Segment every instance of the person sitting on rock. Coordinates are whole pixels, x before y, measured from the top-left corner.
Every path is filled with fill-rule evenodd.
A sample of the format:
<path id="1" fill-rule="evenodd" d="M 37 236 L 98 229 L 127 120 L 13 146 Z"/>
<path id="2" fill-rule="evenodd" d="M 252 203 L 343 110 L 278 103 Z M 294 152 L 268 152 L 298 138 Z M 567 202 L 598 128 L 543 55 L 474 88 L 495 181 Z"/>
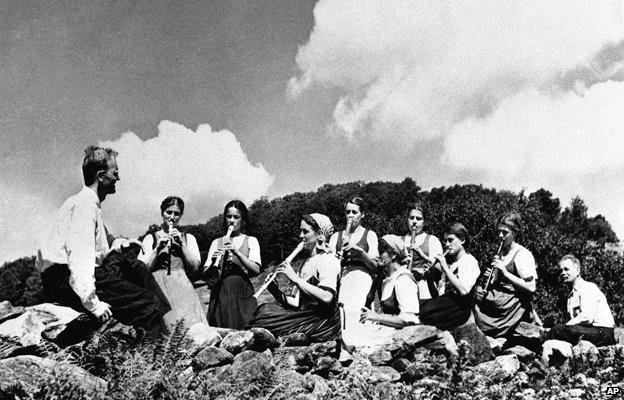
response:
<path id="1" fill-rule="evenodd" d="M 140 315 L 150 331 L 159 331 L 162 310 L 167 309 L 169 305 L 156 304 L 153 292 L 146 290 L 145 279 L 137 278 L 136 282 L 121 277 L 119 268 L 112 266 L 120 264 L 121 260 L 113 258 L 107 268 L 102 268 L 104 259 L 111 251 L 107 232 L 102 219 L 101 204 L 107 196 L 116 192 L 115 183 L 120 179 L 116 159 L 117 153 L 109 148 L 89 146 L 85 151 L 82 167 L 84 185 L 79 193 L 67 199 L 63 204 L 57 214 L 52 227 L 43 241 L 39 250 L 36 265 L 42 275 L 42 284 L 45 301 L 69 307 L 80 312 L 87 312 L 102 324 L 116 314 L 116 309 L 106 300 L 124 297 L 123 301 L 116 303 L 126 308 L 134 305 L 135 311 L 142 310 L 135 316 Z M 140 248 L 140 242 L 125 239 L 119 239 L 113 242 L 112 249 L 119 250 L 134 243 Z M 142 255 L 147 263 L 153 262 L 155 252 Z M 132 319 L 132 312 L 127 315 Z M 122 316 L 119 320 L 127 320 Z"/>
<path id="2" fill-rule="evenodd" d="M 498 254 L 494 258 L 491 264 L 492 272 L 490 285 L 486 289 L 478 282 L 475 288 L 477 295 L 481 291 L 485 292 L 481 299 L 477 296 L 474 310 L 476 322 L 480 330 L 488 336 L 496 338 L 510 336 L 514 334 L 520 322 L 534 322 L 539 323 L 532 305 L 532 299 L 537 287 L 537 267 L 532 253 L 516 241 L 522 231 L 522 217 L 516 212 L 509 212 L 496 219 L 496 225 L 500 242 Z"/>
<path id="3" fill-rule="evenodd" d="M 614 331 L 614 319 L 605 296 L 595 283 L 586 281 L 580 276 L 581 264 L 576 256 L 569 254 L 562 257 L 559 263 L 562 281 L 571 287 L 567 302 L 567 310 L 571 319 L 565 324 L 559 324 L 552 327 L 546 336 L 547 340 L 554 339 L 566 341 L 575 345 L 581 340 L 586 340 L 597 346 L 603 346 L 615 344 Z"/>
<path id="4" fill-rule="evenodd" d="M 464 245 L 468 238 L 468 232 L 464 225 L 457 221 L 446 226 L 444 236 L 444 242 L 446 253 L 446 257 L 440 254 L 436 256 L 436 262 L 432 268 L 440 268 L 444 277 L 445 287 L 441 296 L 426 300 L 421 305 L 421 321 L 425 324 L 435 326 L 442 330 L 451 330 L 465 323 L 470 317 L 473 304 L 473 288 L 480 274 L 478 263 L 474 256 L 466 252 Z"/>
<path id="5" fill-rule="evenodd" d="M 340 271 L 340 262 L 330 250 L 326 242 L 333 230 L 333 226 L 328 217 L 317 213 L 303 216 L 300 225 L 300 238 L 303 242 L 304 256 L 294 261 L 295 267 L 285 260 L 274 272 L 286 276 L 294 285 L 291 295 L 285 295 L 273 280 L 267 289 L 275 298 L 278 304 L 266 303 L 259 306 L 254 313 L 248 327 L 260 327 L 268 330 L 277 337 L 282 337 L 295 333 L 302 333 L 306 335 L 306 339 L 312 342 L 323 342 L 337 339 L 341 331 L 340 315 L 337 299 L 338 286 Z"/>
<path id="6" fill-rule="evenodd" d="M 419 305 L 418 286 L 411 272 L 408 268 L 409 259 L 406 253 L 405 241 L 400 237 L 393 235 L 385 235 L 379 241 L 379 250 L 380 254 L 379 265 L 383 268 L 386 278 L 382 281 L 380 301 L 381 300 L 382 314 L 367 308 L 362 308 L 360 323 L 343 331 L 342 338 L 346 350 L 355 347 L 367 347 L 372 348 L 389 342 L 393 333 L 398 329 L 411 325 L 419 323 Z"/>

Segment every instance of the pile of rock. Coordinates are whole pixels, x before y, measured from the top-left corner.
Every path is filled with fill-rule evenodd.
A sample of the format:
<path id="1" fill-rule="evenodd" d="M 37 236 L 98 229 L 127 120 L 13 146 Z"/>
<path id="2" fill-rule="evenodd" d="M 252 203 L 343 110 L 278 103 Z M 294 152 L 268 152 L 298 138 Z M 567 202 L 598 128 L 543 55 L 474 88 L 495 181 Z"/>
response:
<path id="1" fill-rule="evenodd" d="M 36 390 L 40 383 L 50 377 L 56 376 L 69 381 L 78 382 L 81 389 L 87 393 L 101 391 L 106 388 L 106 382 L 71 364 L 57 361 L 49 357 L 60 351 L 62 346 L 79 342 L 92 334 L 99 327 L 90 318 L 71 309 L 50 304 L 41 304 L 29 307 L 13 307 L 8 301 L 0 302 L 0 391 L 18 383 L 28 392 Z"/>
<path id="2" fill-rule="evenodd" d="M 214 387 L 241 382 L 245 377 L 266 374 L 277 371 L 288 384 L 313 398 L 324 397 L 331 389 L 331 379 L 359 379 L 370 384 L 410 385 L 420 388 L 449 386 L 452 379 L 472 380 L 488 385 L 513 381 L 520 387 L 525 387 L 522 398 L 531 399 L 534 395 L 528 387 L 529 375 L 542 373 L 544 366 L 554 365 L 565 369 L 567 360 L 573 357 L 584 357 L 589 360 L 624 354 L 624 330 L 618 329 L 616 333 L 619 345 L 598 348 L 584 341 L 575 346 L 557 341 L 547 341 L 542 348 L 544 329 L 534 325 L 521 323 L 515 335 L 507 340 L 493 339 L 485 336 L 474 323 L 468 323 L 449 332 L 425 325 L 410 326 L 396 331 L 388 344 L 372 349 L 361 349 L 355 352 L 353 362 L 347 366 L 338 361 L 340 346 L 335 342 L 309 344 L 305 335 L 297 334 L 277 339 L 266 329 L 256 328 L 246 331 L 218 329 L 222 339 L 209 345 L 200 345 L 189 350 L 189 359 L 185 361 L 183 377 L 189 388 Z M 77 367 L 60 363 L 49 357 L 64 347 L 85 340 L 96 330 L 121 329 L 131 336 L 131 328 L 118 325 L 99 327 L 89 318 L 68 308 L 45 304 L 25 308 L 12 306 L 6 301 L 0 304 L 0 389 L 18 381 L 26 388 L 36 387 L 41 380 L 59 372 L 82 384 L 86 390 L 100 390 L 106 386 L 106 382 Z M 591 386 L 596 382 L 578 377 L 582 384 Z"/>

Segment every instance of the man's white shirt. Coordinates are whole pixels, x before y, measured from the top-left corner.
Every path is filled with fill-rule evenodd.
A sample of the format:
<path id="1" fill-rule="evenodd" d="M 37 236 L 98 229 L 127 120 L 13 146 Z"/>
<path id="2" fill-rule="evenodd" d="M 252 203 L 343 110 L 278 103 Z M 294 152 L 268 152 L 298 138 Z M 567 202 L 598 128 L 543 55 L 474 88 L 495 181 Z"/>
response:
<path id="1" fill-rule="evenodd" d="M 96 315 L 100 315 L 108 305 L 98 299 L 95 293 L 95 268 L 99 266 L 110 250 L 102 217 L 100 200 L 94 190 L 85 186 L 80 192 L 66 200 L 61 207 L 53 220 L 53 226 L 42 242 L 39 257 L 39 265 L 42 272 L 52 264 L 67 264 L 71 274 L 69 281 L 70 285 L 88 311 Z"/>

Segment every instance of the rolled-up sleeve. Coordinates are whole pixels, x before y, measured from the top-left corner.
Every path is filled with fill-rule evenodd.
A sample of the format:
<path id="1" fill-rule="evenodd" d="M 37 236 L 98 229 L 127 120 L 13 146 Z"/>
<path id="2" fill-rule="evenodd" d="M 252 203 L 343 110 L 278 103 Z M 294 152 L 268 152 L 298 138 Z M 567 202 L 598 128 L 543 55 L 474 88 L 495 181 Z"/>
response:
<path id="1" fill-rule="evenodd" d="M 102 309 L 108 306 L 104 303 L 99 301 L 95 293 L 95 278 L 94 276 L 96 264 L 95 241 L 97 217 L 97 208 L 86 205 L 78 204 L 74 208 L 69 228 L 69 232 L 67 242 L 68 267 L 70 271 L 70 276 L 69 283 L 71 287 L 80 299 L 84 307 L 90 312 L 96 315 L 101 314 Z"/>

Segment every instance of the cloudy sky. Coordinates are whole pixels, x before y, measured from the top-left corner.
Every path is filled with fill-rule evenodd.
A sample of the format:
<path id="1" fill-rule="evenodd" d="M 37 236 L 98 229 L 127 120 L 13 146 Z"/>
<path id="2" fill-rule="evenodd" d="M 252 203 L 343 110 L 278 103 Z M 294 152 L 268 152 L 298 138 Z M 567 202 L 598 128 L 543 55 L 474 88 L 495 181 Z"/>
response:
<path id="1" fill-rule="evenodd" d="M 82 150 L 89 144 L 103 143 L 118 150 L 121 179 L 117 193 L 103 203 L 104 218 L 117 234 L 138 235 L 159 218 L 158 204 L 165 195 L 178 194 L 187 200 L 185 223 L 203 222 L 219 212 L 226 200 L 237 197 L 249 202 L 256 198 L 312 190 L 327 182 L 415 179 L 424 188 L 470 183 L 514 190 L 548 188 L 566 204 L 577 194 L 588 203 L 590 214 L 604 214 L 624 238 L 624 214 L 620 206 L 624 191 L 624 10 L 622 1 L 597 2 L 517 0 L 439 2 L 398 0 L 244 1 L 3 1 L 0 8 L 0 195 L 0 262 L 35 253 L 37 236 L 44 230 L 50 214 L 69 196 L 80 190 Z"/>

